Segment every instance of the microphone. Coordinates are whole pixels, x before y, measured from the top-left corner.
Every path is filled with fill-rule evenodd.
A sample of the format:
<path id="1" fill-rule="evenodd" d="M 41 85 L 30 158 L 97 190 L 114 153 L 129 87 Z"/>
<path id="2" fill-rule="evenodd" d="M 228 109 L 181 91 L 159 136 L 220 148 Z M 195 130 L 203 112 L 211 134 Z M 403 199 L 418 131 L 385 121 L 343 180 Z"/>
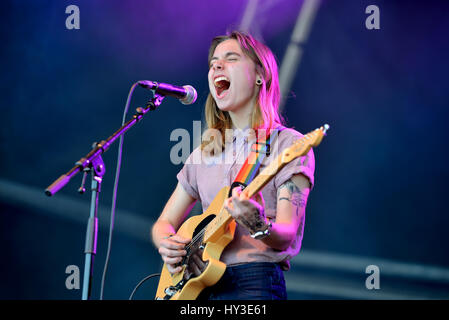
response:
<path id="1" fill-rule="evenodd" d="M 164 96 L 171 96 L 179 99 L 182 104 L 187 105 L 193 104 L 197 98 L 197 92 L 192 86 L 188 85 L 182 86 L 182 87 L 164 83 L 160 83 L 146 80 L 142 80 L 137 83 L 142 87 L 150 90 L 154 90 L 157 93 Z"/>

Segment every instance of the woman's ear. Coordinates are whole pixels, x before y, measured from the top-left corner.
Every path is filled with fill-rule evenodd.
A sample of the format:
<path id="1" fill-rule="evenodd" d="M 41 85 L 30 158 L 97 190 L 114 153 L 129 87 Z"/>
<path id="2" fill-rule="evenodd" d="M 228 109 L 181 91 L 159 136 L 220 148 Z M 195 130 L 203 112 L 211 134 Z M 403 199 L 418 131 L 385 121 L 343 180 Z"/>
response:
<path id="1" fill-rule="evenodd" d="M 256 84 L 259 86 L 261 86 L 263 82 L 264 76 L 264 71 L 262 67 L 258 65 L 256 65 Z"/>

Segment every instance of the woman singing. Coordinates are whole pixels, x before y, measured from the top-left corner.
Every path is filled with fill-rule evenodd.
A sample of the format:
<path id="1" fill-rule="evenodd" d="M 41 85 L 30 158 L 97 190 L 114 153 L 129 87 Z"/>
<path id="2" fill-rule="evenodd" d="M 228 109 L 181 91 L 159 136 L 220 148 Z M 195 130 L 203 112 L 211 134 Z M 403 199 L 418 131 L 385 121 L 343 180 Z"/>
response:
<path id="1" fill-rule="evenodd" d="M 152 229 L 152 239 L 170 273 L 174 274 L 183 270 L 179 263 L 186 254 L 185 246 L 192 240 L 181 237 L 176 232 L 196 202 L 200 201 L 204 211 L 208 207 L 221 188 L 232 184 L 247 156 L 249 148 L 264 131 L 276 136 L 269 154 L 261 164 L 260 171 L 284 149 L 303 136 L 299 132 L 283 126 L 283 121 L 278 112 L 280 94 L 277 63 L 270 49 L 249 35 L 235 31 L 227 35 L 214 38 L 209 51 L 209 67 L 208 80 L 210 91 L 205 108 L 205 115 L 208 128 L 214 138 L 205 141 L 191 153 L 184 166 L 177 176 L 178 184 Z M 283 272 L 290 268 L 290 259 L 299 253 L 303 235 L 306 203 L 314 182 L 314 157 L 312 149 L 306 155 L 291 162 L 281 169 L 256 197 L 248 199 L 239 187 L 232 189 L 232 196 L 225 201 L 225 208 L 237 223 L 233 241 L 224 249 L 220 260 L 227 265 L 225 273 L 216 284 L 203 290 L 199 299 L 287 299 Z M 188 269 L 192 276 L 200 275 L 206 266 L 199 253 L 193 257 Z"/>

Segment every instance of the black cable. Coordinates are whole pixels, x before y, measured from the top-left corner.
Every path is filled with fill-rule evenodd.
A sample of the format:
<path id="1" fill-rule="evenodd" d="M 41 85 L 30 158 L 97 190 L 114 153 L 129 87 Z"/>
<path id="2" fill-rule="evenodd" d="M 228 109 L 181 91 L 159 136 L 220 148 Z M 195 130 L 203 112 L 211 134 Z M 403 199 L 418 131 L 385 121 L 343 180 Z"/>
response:
<path id="1" fill-rule="evenodd" d="M 103 296 L 105 280 L 110 256 L 112 237 L 115 215 L 116 203 L 118 184 L 120 172 L 121 162 L 122 157 L 123 143 L 124 135 L 121 135 L 118 150 L 117 162 L 112 199 L 111 213 L 109 235 L 107 253 L 102 278 L 100 292 L 100 300 L 103 300 Z M 128 111 L 132 95 L 138 83 L 134 83 L 131 88 L 129 92 L 124 111 L 122 121 L 122 126 L 124 125 Z"/>
<path id="2" fill-rule="evenodd" d="M 132 292 L 129 298 L 129 300 L 133 300 L 132 299 L 137 289 L 146 281 L 151 278 L 156 276 L 160 276 L 162 274 L 158 273 L 154 273 L 156 274 L 152 274 L 147 276 L 139 282 Z"/>

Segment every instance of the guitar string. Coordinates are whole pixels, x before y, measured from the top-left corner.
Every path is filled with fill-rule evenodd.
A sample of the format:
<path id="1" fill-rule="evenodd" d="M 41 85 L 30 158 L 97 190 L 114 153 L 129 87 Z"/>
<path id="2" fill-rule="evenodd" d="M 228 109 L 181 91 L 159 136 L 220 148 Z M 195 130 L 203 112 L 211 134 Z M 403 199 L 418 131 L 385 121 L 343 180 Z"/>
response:
<path id="1" fill-rule="evenodd" d="M 186 244 L 185 250 L 188 250 L 189 249 L 200 240 L 200 236 L 202 236 L 204 234 L 205 230 L 206 229 L 202 229 L 192 240 L 187 246 Z"/>
<path id="2" fill-rule="evenodd" d="M 199 238 L 202 237 L 206 231 L 207 226 L 209 226 L 215 219 L 215 218 L 207 224 L 204 228 L 197 233 L 197 234 L 192 240 L 185 248 L 185 250 L 188 250 L 201 239 Z M 223 207 L 220 212 L 217 216 L 221 214 L 223 209 Z"/>
<path id="3" fill-rule="evenodd" d="M 201 236 L 206 232 L 206 228 L 217 218 L 215 218 L 207 224 L 204 228 L 197 233 L 197 234 L 187 246 L 186 244 L 185 250 L 188 250 L 195 244 L 199 241 Z M 224 208 L 222 207 L 219 213 L 216 217 L 217 217 L 221 214 L 222 214 Z"/>

